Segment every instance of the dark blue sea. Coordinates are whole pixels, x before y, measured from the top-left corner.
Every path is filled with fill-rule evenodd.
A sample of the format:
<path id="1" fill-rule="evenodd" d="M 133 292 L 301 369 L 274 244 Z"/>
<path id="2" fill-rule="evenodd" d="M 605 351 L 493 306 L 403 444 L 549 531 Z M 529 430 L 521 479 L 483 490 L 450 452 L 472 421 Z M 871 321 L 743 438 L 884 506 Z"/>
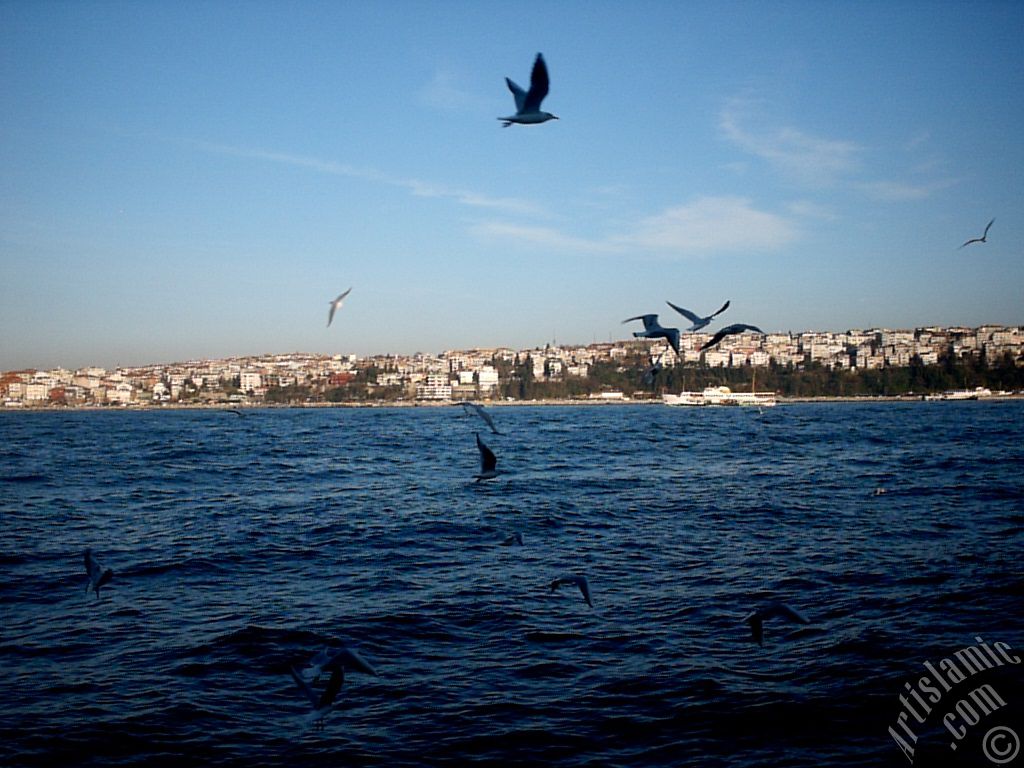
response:
<path id="1" fill-rule="evenodd" d="M 458 407 L 347 409 L 81 411 L 0 413 L 0 765 L 7 766 L 644 766 L 873 766 L 1009 764 L 1013 736 L 1024 734 L 1024 657 L 1024 402 L 784 404 L 772 409 L 693 409 L 655 405 L 491 407 L 500 435 Z M 380 674 L 348 674 L 336 709 L 316 728 L 307 701 L 288 673 L 325 645 L 354 647 Z M 929 695 L 918 681 L 960 650 L 983 643 L 994 662 Z M 744 616 L 774 599 L 798 609 L 811 623 L 766 620 L 763 646 L 754 641 Z M 98 596 L 86 592 L 85 547 L 116 574 Z M 504 475 L 479 484 L 474 431 L 494 450 Z M 548 589 L 551 579 L 568 572 L 587 575 L 594 607 L 575 588 Z M 524 545 L 502 543 L 517 531 Z"/>

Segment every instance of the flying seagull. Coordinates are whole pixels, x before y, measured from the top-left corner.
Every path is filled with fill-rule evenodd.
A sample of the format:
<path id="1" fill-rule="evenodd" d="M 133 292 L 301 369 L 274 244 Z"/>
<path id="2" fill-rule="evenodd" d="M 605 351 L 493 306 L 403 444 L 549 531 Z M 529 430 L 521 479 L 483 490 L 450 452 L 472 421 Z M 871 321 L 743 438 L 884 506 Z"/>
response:
<path id="1" fill-rule="evenodd" d="M 763 639 L 764 635 L 763 622 L 768 619 L 775 618 L 784 618 L 792 622 L 803 624 L 810 624 L 809 620 L 790 606 L 780 602 L 771 602 L 746 616 L 744 620 L 751 626 L 752 637 L 758 644 L 763 646 Z"/>
<path id="2" fill-rule="evenodd" d="M 312 679 L 315 684 L 324 671 L 333 672 L 338 669 L 352 671 L 357 671 L 376 676 L 377 672 L 357 651 L 344 647 L 338 650 L 326 646 L 312 657 L 303 670 L 302 675 L 304 679 Z"/>
<path id="3" fill-rule="evenodd" d="M 99 591 L 100 587 L 110 582 L 114 575 L 114 572 L 108 568 L 104 570 L 102 566 L 92 553 L 91 548 L 87 548 L 84 553 L 84 561 L 89 580 L 86 586 L 86 593 L 91 589 L 95 591 L 97 599 L 99 598 Z"/>
<path id="4" fill-rule="evenodd" d="M 489 413 L 481 405 L 468 401 L 458 402 L 457 405 L 462 405 L 465 409 L 472 408 L 476 413 L 489 427 L 494 434 L 501 434 L 497 429 Z"/>
<path id="5" fill-rule="evenodd" d="M 538 124 L 554 119 L 559 119 L 555 115 L 540 110 L 541 103 L 548 93 L 549 89 L 549 78 L 547 68 L 542 54 L 538 53 L 532 69 L 530 88 L 527 93 L 509 78 L 505 78 L 508 87 L 514 97 L 517 111 L 513 116 L 496 118 L 503 121 L 503 127 L 509 127 L 512 123 L 525 124 Z"/>
<path id="6" fill-rule="evenodd" d="M 724 338 L 728 335 L 740 334 L 747 330 L 754 331 L 758 333 L 764 333 L 761 329 L 755 326 L 744 324 L 733 324 L 720 329 L 710 340 L 700 347 L 701 352 L 716 345 Z"/>
<path id="7" fill-rule="evenodd" d="M 688 310 L 666 301 L 668 305 L 691 321 L 692 325 L 686 329 L 689 332 L 695 332 L 705 327 L 711 322 L 714 317 L 723 312 L 729 307 L 730 301 L 727 300 L 723 306 L 717 311 L 705 317 L 701 317 Z"/>
<path id="8" fill-rule="evenodd" d="M 344 667 L 339 667 L 334 670 L 324 690 L 318 695 L 293 667 L 289 667 L 292 676 L 296 683 L 308 698 L 312 706 L 312 713 L 317 716 L 316 721 L 322 725 L 323 718 L 333 709 L 335 700 L 344 682 Z"/>
<path id="9" fill-rule="evenodd" d="M 994 218 L 986 225 L 983 235 L 979 238 L 973 238 L 968 240 L 959 247 L 962 248 L 969 244 L 977 242 L 986 243 L 987 241 L 987 236 L 989 229 L 994 222 Z"/>
<path id="10" fill-rule="evenodd" d="M 658 314 L 648 314 L 629 318 L 622 323 L 626 323 L 635 320 L 641 320 L 644 325 L 644 331 L 632 333 L 634 337 L 655 338 L 665 338 L 673 348 L 678 356 L 680 352 L 679 343 L 680 334 L 678 328 L 666 328 L 661 326 L 658 322 Z"/>
<path id="11" fill-rule="evenodd" d="M 480 455 L 481 468 L 480 473 L 474 476 L 479 483 L 482 480 L 495 478 L 498 474 L 496 467 L 497 460 L 495 455 L 488 446 L 481 441 L 478 433 L 475 433 L 476 438 L 476 442 Z"/>
<path id="12" fill-rule="evenodd" d="M 342 293 L 330 302 L 329 316 L 327 326 L 329 327 L 333 319 L 335 312 L 343 305 L 343 301 L 351 291 L 351 287 Z"/>
<path id="13" fill-rule="evenodd" d="M 642 379 L 643 383 L 648 386 L 652 386 L 655 382 L 659 374 L 663 371 L 664 367 L 662 361 L 663 355 L 659 355 L 657 359 L 651 358 L 649 360 L 649 367 L 644 371 Z"/>
<path id="14" fill-rule="evenodd" d="M 564 575 L 553 580 L 550 584 L 550 590 L 553 592 L 563 585 L 574 585 L 578 587 L 582 595 L 588 606 L 593 607 L 587 578 L 582 575 Z"/>

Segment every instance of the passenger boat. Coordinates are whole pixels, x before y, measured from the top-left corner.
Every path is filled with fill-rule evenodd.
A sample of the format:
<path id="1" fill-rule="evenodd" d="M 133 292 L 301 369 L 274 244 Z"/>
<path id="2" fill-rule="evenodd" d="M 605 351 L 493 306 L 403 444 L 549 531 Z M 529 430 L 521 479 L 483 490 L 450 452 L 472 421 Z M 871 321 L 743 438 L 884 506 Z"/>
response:
<path id="1" fill-rule="evenodd" d="M 706 387 L 702 392 L 682 392 L 678 394 L 663 393 L 663 402 L 668 405 L 679 406 L 750 406 L 769 407 L 777 404 L 775 392 L 733 392 L 728 386 Z"/>

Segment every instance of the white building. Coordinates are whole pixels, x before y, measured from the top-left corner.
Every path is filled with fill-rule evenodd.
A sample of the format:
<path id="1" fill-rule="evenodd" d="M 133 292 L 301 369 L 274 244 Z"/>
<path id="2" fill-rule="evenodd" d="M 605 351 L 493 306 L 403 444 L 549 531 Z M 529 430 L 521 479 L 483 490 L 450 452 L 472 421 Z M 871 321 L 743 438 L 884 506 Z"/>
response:
<path id="1" fill-rule="evenodd" d="M 428 375 L 423 383 L 416 386 L 416 395 L 417 399 L 426 400 L 450 400 L 452 395 L 452 386 L 446 374 L 433 373 Z"/>

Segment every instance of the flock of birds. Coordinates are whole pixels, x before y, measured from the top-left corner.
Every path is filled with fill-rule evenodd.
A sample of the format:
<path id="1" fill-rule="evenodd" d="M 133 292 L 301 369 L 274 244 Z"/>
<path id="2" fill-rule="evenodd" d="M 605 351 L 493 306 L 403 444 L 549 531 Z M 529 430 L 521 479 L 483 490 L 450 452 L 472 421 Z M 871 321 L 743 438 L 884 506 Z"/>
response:
<path id="1" fill-rule="evenodd" d="M 310 703 L 312 718 L 322 727 L 323 718 L 334 708 L 343 685 L 346 671 L 377 675 L 376 669 L 355 650 L 345 647 L 338 649 L 325 647 L 310 658 L 301 671 L 290 665 L 289 671 L 297 686 Z M 531 125 L 559 119 L 554 115 L 539 108 L 549 91 L 550 81 L 543 55 L 538 53 L 532 67 L 529 90 L 524 90 L 506 76 L 506 83 L 514 98 L 516 111 L 512 116 L 498 118 L 506 128 L 514 124 Z M 810 620 L 788 604 L 772 601 L 751 612 L 743 619 L 750 627 L 752 640 L 763 646 L 764 622 L 770 619 L 781 619 L 800 624 L 808 624 Z M 659 323 L 658 314 L 650 313 L 629 318 L 622 323 L 640 320 L 645 330 L 632 333 L 636 338 L 665 339 L 679 357 L 681 331 L 674 327 L 664 327 Z M 100 589 L 114 578 L 113 570 L 102 565 L 90 549 L 85 549 L 84 559 L 88 580 L 86 591 L 94 591 L 98 600 Z M 495 479 L 499 474 L 496 455 L 481 439 L 478 431 L 475 435 L 480 459 L 480 471 L 474 477 L 476 482 Z M 563 586 L 575 586 L 588 606 L 594 607 L 588 578 L 581 574 L 566 574 L 553 579 L 549 585 L 552 593 Z M 714 313 L 703 316 L 667 301 L 670 307 L 691 322 L 686 332 L 699 332 L 730 307 L 730 300 Z M 699 348 L 702 352 L 712 348 L 728 336 L 746 332 L 765 333 L 758 326 L 736 323 L 721 328 Z M 500 434 L 490 414 L 482 405 L 466 401 L 458 404 L 479 416 L 494 434 Z M 352 290 L 351 287 L 329 302 L 328 327 Z M 986 226 L 982 235 L 965 241 L 959 248 L 975 243 L 986 243 L 994 218 Z M 660 357 L 645 373 L 645 381 L 650 383 L 662 368 Z M 503 545 L 524 545 L 522 533 L 514 532 L 503 541 Z M 329 673 L 329 678 L 321 691 L 315 689 L 324 673 Z"/>

